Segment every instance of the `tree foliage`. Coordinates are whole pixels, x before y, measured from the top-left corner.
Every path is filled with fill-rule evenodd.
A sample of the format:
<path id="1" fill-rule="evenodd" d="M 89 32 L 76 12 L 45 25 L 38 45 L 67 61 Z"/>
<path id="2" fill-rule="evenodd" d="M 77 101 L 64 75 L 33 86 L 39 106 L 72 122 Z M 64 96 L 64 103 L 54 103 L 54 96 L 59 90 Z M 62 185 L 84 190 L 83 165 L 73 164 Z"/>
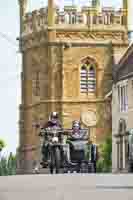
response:
<path id="1" fill-rule="evenodd" d="M 4 141 L 1 139 L 0 140 L 0 153 L 2 151 L 5 146 L 6 146 Z"/>
<path id="2" fill-rule="evenodd" d="M 112 168 L 112 137 L 110 136 L 108 136 L 105 141 L 104 143 L 99 146 L 100 153 L 100 157 L 97 163 L 97 171 L 100 172 L 107 173 L 111 172 Z"/>

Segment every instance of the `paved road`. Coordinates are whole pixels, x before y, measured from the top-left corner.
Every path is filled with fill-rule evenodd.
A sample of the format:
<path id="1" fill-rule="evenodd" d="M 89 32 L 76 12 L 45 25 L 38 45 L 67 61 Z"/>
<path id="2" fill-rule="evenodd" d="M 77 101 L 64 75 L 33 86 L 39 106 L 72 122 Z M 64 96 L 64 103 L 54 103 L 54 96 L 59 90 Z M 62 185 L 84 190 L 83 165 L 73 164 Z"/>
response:
<path id="1" fill-rule="evenodd" d="M 91 174 L 87 175 L 78 174 L 66 175 L 26 175 L 7 177 L 0 177 L 0 200 L 58 200 L 89 200 L 90 198 L 93 200 L 121 200 L 133 200 L 133 175 L 130 174 L 126 175 L 95 175 Z"/>

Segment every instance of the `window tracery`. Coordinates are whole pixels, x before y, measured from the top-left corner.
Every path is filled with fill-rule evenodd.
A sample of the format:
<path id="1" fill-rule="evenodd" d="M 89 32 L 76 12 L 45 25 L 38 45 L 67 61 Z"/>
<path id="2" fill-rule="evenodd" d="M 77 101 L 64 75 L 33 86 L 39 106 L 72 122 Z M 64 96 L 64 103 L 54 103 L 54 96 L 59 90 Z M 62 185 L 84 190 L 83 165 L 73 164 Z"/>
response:
<path id="1" fill-rule="evenodd" d="M 86 62 L 82 64 L 80 74 L 80 89 L 81 93 L 84 93 L 95 92 L 96 88 L 96 66 L 94 61 L 90 59 L 89 59 L 87 60 L 86 61 Z"/>

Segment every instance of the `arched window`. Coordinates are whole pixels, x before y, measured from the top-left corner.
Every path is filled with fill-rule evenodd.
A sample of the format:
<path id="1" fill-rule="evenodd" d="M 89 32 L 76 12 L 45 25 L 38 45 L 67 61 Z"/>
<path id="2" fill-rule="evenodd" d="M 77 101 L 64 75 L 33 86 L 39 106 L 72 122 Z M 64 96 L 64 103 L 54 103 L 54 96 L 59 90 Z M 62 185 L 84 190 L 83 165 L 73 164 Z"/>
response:
<path id="1" fill-rule="evenodd" d="M 88 59 L 82 66 L 81 68 L 80 75 L 80 89 L 81 93 L 86 93 L 95 92 L 96 88 L 96 70 L 95 72 L 96 68 L 95 70 L 96 66 L 95 63 L 92 59 Z"/>

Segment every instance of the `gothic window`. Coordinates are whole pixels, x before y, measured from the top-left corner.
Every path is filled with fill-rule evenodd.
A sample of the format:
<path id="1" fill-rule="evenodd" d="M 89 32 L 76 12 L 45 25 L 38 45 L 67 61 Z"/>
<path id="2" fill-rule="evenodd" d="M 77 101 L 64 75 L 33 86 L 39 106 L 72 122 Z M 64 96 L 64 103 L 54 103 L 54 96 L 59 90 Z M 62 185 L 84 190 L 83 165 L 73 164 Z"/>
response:
<path id="1" fill-rule="evenodd" d="M 96 76 L 95 67 L 95 63 L 91 60 L 86 62 L 82 65 L 80 73 L 80 89 L 81 93 L 86 93 L 95 92 L 96 88 Z"/>

